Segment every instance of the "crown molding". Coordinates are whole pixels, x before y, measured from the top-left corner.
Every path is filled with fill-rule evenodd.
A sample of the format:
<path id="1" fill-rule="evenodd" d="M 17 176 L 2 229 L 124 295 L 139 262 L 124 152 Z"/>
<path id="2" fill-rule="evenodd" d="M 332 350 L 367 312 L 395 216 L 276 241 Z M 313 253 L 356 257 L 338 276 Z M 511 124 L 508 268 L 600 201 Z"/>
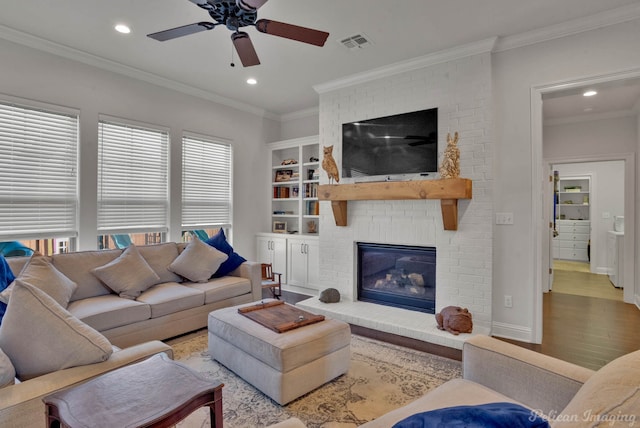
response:
<path id="1" fill-rule="evenodd" d="M 284 122 L 292 120 L 301 119 L 313 116 L 319 116 L 319 107 L 314 107 L 290 113 L 281 115 L 279 121 Z"/>
<path id="2" fill-rule="evenodd" d="M 395 63 L 325 83 L 313 86 L 314 90 L 320 94 L 387 77 L 401 73 L 423 68 L 434 65 L 452 61 L 474 55 L 492 52 L 498 37 L 491 38 L 443 50 L 430 54 L 412 59 Z"/>
<path id="3" fill-rule="evenodd" d="M 0 24 L 0 38 L 22 45 L 102 69 L 123 75 L 162 87 L 174 90 L 236 109 L 262 117 L 266 117 L 271 119 L 280 120 L 279 116 L 267 113 L 264 109 L 253 106 L 201 89 L 147 72 L 70 47 L 49 41 L 45 39 L 4 26 Z"/>
<path id="4" fill-rule="evenodd" d="M 494 48 L 493 52 L 499 52 L 517 48 L 564 37 L 600 28 L 630 21 L 640 19 L 640 4 L 636 3 L 630 5 L 598 13 L 587 17 L 575 19 L 557 24 L 514 35 L 502 37 L 498 40 Z"/>

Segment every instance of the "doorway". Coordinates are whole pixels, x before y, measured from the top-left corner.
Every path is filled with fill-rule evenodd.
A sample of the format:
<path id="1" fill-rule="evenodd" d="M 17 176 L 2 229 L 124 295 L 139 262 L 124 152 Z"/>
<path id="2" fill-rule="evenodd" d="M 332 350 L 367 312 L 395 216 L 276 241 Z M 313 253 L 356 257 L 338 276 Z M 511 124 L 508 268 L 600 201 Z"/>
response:
<path id="1" fill-rule="evenodd" d="M 626 150 L 612 147 L 612 142 L 618 142 L 609 135 L 600 139 L 600 145 L 586 144 L 590 135 L 583 135 L 583 141 L 578 152 L 567 153 L 557 152 L 552 148 L 543 151 L 543 123 L 548 124 L 543 117 L 543 98 L 554 97 L 567 97 L 578 94 L 582 95 L 583 88 L 597 84 L 626 86 L 632 80 L 636 85 L 640 78 L 640 69 L 630 72 L 626 72 L 566 83 L 533 87 L 531 93 L 531 108 L 533 167 L 533 179 L 535 183 L 540 183 L 542 196 L 547 185 L 546 173 L 549 163 L 544 158 L 567 162 L 624 161 L 624 216 L 628 219 L 635 219 L 635 154 L 638 144 L 636 115 L 636 130 L 634 134 L 634 140 L 629 143 Z M 532 338 L 535 343 L 541 343 L 542 339 L 543 323 L 542 292 L 549 280 L 550 257 L 549 224 L 550 217 L 544 209 L 544 197 L 540 198 L 540 193 L 533 192 L 533 209 L 546 214 L 538 218 L 534 218 L 534 227 L 536 239 L 535 245 L 537 249 L 534 255 L 534 263 L 536 274 L 534 295 L 535 299 Z M 622 273 L 625 283 L 631 286 L 623 288 L 624 301 L 628 303 L 638 303 L 640 294 L 635 279 L 635 249 L 633 238 L 624 241 L 624 269 Z M 635 222 L 629 220 L 625 226 L 627 236 L 635 237 Z M 594 120 L 605 117 L 591 114 Z"/>
<path id="2" fill-rule="evenodd" d="M 616 249 L 610 242 L 612 238 L 616 240 L 624 232 L 615 232 L 615 220 L 624 217 L 624 175 L 625 163 L 622 159 L 609 161 L 573 162 L 562 163 L 550 162 L 550 168 L 554 173 L 555 183 L 553 195 L 547 195 L 554 200 L 553 212 L 554 236 L 551 240 L 550 261 L 553 274 L 550 278 L 549 289 L 556 293 L 611 299 L 623 301 L 623 292 L 621 287 L 616 287 L 610 279 L 617 261 L 612 251 Z M 553 139 L 554 131 L 549 131 L 550 136 L 548 144 L 563 144 Z M 569 145 L 572 141 L 563 141 Z"/>

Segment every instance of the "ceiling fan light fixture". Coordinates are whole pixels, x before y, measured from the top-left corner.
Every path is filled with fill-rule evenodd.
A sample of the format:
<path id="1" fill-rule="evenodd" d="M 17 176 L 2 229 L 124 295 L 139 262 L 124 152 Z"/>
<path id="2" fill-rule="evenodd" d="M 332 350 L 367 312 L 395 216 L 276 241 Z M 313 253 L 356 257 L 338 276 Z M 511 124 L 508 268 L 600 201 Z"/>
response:
<path id="1" fill-rule="evenodd" d="M 131 31 L 130 27 L 125 24 L 120 23 L 120 24 L 115 25 L 115 27 L 114 27 L 116 31 L 122 34 L 129 34 Z"/>

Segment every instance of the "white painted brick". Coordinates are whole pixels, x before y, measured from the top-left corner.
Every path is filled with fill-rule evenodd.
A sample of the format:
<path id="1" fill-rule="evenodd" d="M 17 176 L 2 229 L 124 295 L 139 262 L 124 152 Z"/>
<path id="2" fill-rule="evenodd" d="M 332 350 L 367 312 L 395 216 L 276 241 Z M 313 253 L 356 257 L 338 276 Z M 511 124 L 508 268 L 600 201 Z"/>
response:
<path id="1" fill-rule="evenodd" d="M 439 107 L 439 153 L 441 157 L 446 145 L 446 132 L 460 132 L 461 168 L 463 176 L 473 179 L 474 195 L 472 201 L 459 201 L 459 230 L 454 232 L 442 230 L 442 219 L 439 201 L 367 201 L 349 202 L 348 227 L 335 227 L 329 203 L 321 203 L 320 235 L 321 282 L 336 287 L 345 298 L 353 296 L 354 241 L 401 243 L 411 245 L 434 245 L 437 249 L 437 279 L 436 307 L 441 308 L 448 305 L 468 306 L 474 315 L 474 323 L 491 324 L 491 300 L 492 254 L 487 249 L 492 248 L 493 143 L 490 54 L 485 54 L 440 64 L 320 95 L 320 144 L 333 144 L 337 161 L 341 159 L 341 123 L 434 107 Z"/>

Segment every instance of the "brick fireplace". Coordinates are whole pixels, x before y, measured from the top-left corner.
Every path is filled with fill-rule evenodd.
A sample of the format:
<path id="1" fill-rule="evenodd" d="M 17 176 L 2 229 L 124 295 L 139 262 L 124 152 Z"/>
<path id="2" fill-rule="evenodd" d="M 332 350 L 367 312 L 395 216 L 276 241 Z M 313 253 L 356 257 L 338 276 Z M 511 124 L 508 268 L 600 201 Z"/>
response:
<path id="1" fill-rule="evenodd" d="M 341 123 L 434 107 L 438 108 L 438 139 L 440 160 L 446 144 L 447 132 L 460 132 L 461 176 L 473 181 L 473 199 L 458 202 L 458 231 L 444 231 L 440 202 L 436 200 L 383 200 L 349 201 L 347 226 L 336 226 L 329 201 L 320 202 L 320 278 L 323 288 L 333 287 L 339 290 L 342 300 L 333 306 L 310 300 L 305 306 L 309 309 L 342 319 L 353 324 L 453 347 L 461 347 L 454 336 L 436 329 L 434 315 L 358 301 L 357 288 L 357 242 L 371 242 L 436 248 L 435 312 L 450 305 L 467 307 L 473 315 L 475 332 L 489 332 L 491 323 L 492 281 L 493 132 L 492 115 L 491 56 L 489 51 L 440 61 L 398 72 L 381 77 L 381 72 L 356 84 L 353 78 L 346 84 L 327 85 L 320 89 L 320 146 L 334 145 L 333 153 L 339 165 L 341 161 Z M 321 184 L 327 184 L 326 174 L 321 174 Z"/>

